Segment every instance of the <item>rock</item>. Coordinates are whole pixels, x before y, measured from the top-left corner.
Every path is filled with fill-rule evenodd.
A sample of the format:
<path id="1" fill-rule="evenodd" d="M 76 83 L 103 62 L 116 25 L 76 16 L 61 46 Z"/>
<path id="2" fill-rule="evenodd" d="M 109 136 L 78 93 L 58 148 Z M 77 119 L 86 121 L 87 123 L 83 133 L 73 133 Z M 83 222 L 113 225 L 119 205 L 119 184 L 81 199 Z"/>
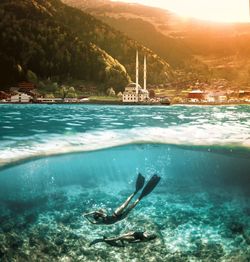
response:
<path id="1" fill-rule="evenodd" d="M 210 261 L 216 260 L 216 261 L 224 255 L 224 251 L 221 245 L 216 243 L 204 243 L 200 240 L 196 239 L 198 240 L 196 242 L 195 240 L 196 250 L 191 253 L 200 260 L 202 261 L 206 258 L 209 262 Z"/>
<path id="2" fill-rule="evenodd" d="M 34 223 L 37 219 L 37 214 L 35 213 L 30 213 L 32 214 L 28 214 L 25 218 L 25 222 L 28 224 Z"/>
<path id="3" fill-rule="evenodd" d="M 14 234 L 9 235 L 8 240 L 8 242 L 11 248 L 16 249 L 20 248 L 23 244 L 23 242 L 24 242 L 20 236 L 14 233 Z"/>
<path id="4" fill-rule="evenodd" d="M 57 237 L 55 240 L 55 244 L 59 246 L 63 244 L 64 243 L 64 239 L 61 237 Z"/>
<path id="5" fill-rule="evenodd" d="M 4 232 L 6 233 L 9 232 L 13 229 L 14 225 L 12 222 L 5 222 L 2 226 L 3 233 Z"/>
<path id="6" fill-rule="evenodd" d="M 61 222 L 64 224 L 68 224 L 72 221 L 73 217 L 74 216 L 70 213 L 68 214 L 63 215 L 60 219 L 60 223 Z"/>
<path id="7" fill-rule="evenodd" d="M 247 244 L 250 245 L 250 230 L 245 230 L 243 234 L 243 236 Z"/>
<path id="8" fill-rule="evenodd" d="M 75 240 L 80 238 L 78 235 L 72 232 L 69 233 L 67 238 L 70 239 L 74 239 Z"/>
<path id="9" fill-rule="evenodd" d="M 57 256 L 58 254 L 58 250 L 57 246 L 56 246 L 52 243 L 48 241 L 42 248 L 41 251 L 46 254 L 50 256 L 50 257 Z"/>
<path id="10" fill-rule="evenodd" d="M 2 258 L 4 257 L 7 252 L 7 249 L 4 244 L 3 246 L 3 243 L 0 243 L 0 258 Z M 1 259 L 0 260 L 1 262 Z"/>
<path id="11" fill-rule="evenodd" d="M 61 247 L 61 251 L 63 254 L 67 254 L 69 250 L 68 246 L 64 243 Z"/>
<path id="12" fill-rule="evenodd" d="M 29 244 L 32 248 L 33 247 L 39 244 L 39 241 L 34 237 L 30 237 L 29 240 Z"/>
<path id="13" fill-rule="evenodd" d="M 243 234 L 244 230 L 244 228 L 243 224 L 242 224 L 238 222 L 232 222 L 229 226 L 229 228 L 233 234 Z"/>

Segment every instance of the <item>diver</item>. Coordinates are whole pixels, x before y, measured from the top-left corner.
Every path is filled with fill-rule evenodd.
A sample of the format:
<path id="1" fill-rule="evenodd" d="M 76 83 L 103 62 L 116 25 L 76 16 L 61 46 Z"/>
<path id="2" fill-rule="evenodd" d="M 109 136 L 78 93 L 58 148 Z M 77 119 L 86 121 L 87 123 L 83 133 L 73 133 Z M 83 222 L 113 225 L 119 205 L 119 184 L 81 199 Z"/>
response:
<path id="1" fill-rule="evenodd" d="M 109 245 L 117 247 L 125 247 L 125 243 L 123 242 L 133 243 L 137 243 L 150 241 L 155 239 L 158 237 L 154 234 L 150 234 L 146 232 L 140 232 L 136 231 L 138 232 L 130 232 L 117 237 L 109 238 L 108 238 L 104 236 L 103 238 L 94 240 L 95 241 L 91 242 L 89 246 L 91 246 L 101 242 L 104 242 L 108 244 Z"/>
<path id="2" fill-rule="evenodd" d="M 145 182 L 145 178 L 139 172 L 137 179 L 135 192 L 131 194 L 123 204 L 118 208 L 115 211 L 112 215 L 108 215 L 105 211 L 101 209 L 97 211 L 95 211 L 83 214 L 83 215 L 90 223 L 95 224 L 113 224 L 127 217 L 127 216 L 132 209 L 140 202 L 142 198 L 146 196 L 153 191 L 153 190 L 159 182 L 161 178 L 157 175 L 153 175 L 149 181 L 147 183 L 144 188 L 143 187 Z M 132 199 L 142 188 L 143 188 L 143 189 L 139 197 L 135 200 L 136 201 L 129 206 L 128 206 Z"/>

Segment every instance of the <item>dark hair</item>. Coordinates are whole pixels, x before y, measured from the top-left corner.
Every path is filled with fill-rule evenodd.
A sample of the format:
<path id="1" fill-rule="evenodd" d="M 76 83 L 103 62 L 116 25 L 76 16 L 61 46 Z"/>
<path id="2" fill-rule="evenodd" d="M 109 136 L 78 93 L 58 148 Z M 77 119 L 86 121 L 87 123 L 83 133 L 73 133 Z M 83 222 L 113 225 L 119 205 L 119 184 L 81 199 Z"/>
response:
<path id="1" fill-rule="evenodd" d="M 155 234 L 151 234 L 147 236 L 147 240 L 153 240 L 157 238 L 157 235 Z"/>
<path id="2" fill-rule="evenodd" d="M 102 210 L 98 210 L 98 211 L 94 213 L 93 217 L 95 220 L 99 220 L 97 219 L 104 217 L 104 211 Z"/>

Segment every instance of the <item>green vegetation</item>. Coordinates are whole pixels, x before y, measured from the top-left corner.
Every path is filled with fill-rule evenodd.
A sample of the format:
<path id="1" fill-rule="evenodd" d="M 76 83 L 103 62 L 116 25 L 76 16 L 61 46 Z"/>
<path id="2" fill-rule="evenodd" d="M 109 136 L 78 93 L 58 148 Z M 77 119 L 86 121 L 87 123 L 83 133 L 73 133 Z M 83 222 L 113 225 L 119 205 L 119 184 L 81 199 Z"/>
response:
<path id="1" fill-rule="evenodd" d="M 174 69 L 183 69 L 193 73 L 195 79 L 199 75 L 208 73 L 208 69 L 206 65 L 194 57 L 192 47 L 188 46 L 186 42 L 182 38 L 174 37 L 171 35 L 165 35 L 158 27 L 169 28 L 167 12 L 159 9 L 138 5 L 129 5 L 125 3 L 120 3 L 105 1 L 105 5 L 102 1 L 85 0 L 87 1 L 64 0 L 64 2 L 77 7 L 90 13 L 101 20 L 132 38 L 147 47 L 160 56 L 163 60 L 168 62 Z M 161 23 L 166 23 L 164 27 Z"/>
<path id="2" fill-rule="evenodd" d="M 120 63 L 94 44 L 77 37 L 77 35 L 60 21 L 64 17 L 59 8 L 64 6 L 58 1 L 22 1 L 2 1 L 0 7 L 1 22 L 0 23 L 0 64 L 1 72 L 4 77 L 1 80 L 1 85 L 14 83 L 25 78 L 33 82 L 37 82 L 39 78 L 55 78 L 61 81 L 66 81 L 69 77 L 89 81 L 93 80 L 98 83 L 111 84 L 118 88 L 129 82 L 129 77 L 125 69 Z"/>
<path id="3" fill-rule="evenodd" d="M 104 101 L 102 102 L 116 101 L 117 101 L 117 102 L 122 100 L 117 97 L 113 96 L 91 96 L 90 95 L 89 100 L 93 102 L 96 101 Z"/>
<path id="4" fill-rule="evenodd" d="M 176 68 L 182 67 L 186 66 L 187 62 L 192 59 L 191 53 L 188 47 L 181 41 L 164 35 L 157 31 L 154 26 L 150 23 L 142 19 L 136 18 L 131 18 L 129 19 L 121 17 L 122 18 L 106 17 L 102 17 L 103 21 L 107 23 L 111 26 L 127 34 L 131 38 L 135 39 L 155 52 L 161 57 L 167 61 L 172 66 Z"/>
<path id="5" fill-rule="evenodd" d="M 135 4 L 131 5 L 124 3 L 117 2 L 92 0 L 63 0 L 64 2 L 82 9 L 139 42 L 152 50 L 166 61 L 177 70 L 174 81 L 182 89 L 188 87 L 188 83 L 194 84 L 197 81 L 209 84 L 215 79 L 224 79 L 228 81 L 230 85 L 239 88 L 242 86 L 248 87 L 250 84 L 250 24 L 234 24 L 212 23 L 191 19 L 184 20 L 172 13 L 165 10 Z"/>
<path id="6" fill-rule="evenodd" d="M 123 90 L 124 86 L 130 81 L 134 74 L 135 68 L 135 53 L 136 49 L 146 54 L 150 62 L 149 70 L 153 72 L 148 83 L 159 83 L 168 81 L 172 74 L 172 72 L 168 64 L 152 52 L 88 14 L 63 4 L 58 0 L 50 0 L 46 1 L 40 0 L 2 0 L 0 4 L 0 70 L 1 74 L 0 85 L 0 89 L 22 80 L 28 80 L 37 84 L 39 90 L 48 93 L 56 94 L 64 83 L 70 83 L 76 80 L 80 80 L 86 83 L 91 83 L 98 87 L 98 91 L 105 93 L 108 88 L 113 87 L 116 93 Z"/>

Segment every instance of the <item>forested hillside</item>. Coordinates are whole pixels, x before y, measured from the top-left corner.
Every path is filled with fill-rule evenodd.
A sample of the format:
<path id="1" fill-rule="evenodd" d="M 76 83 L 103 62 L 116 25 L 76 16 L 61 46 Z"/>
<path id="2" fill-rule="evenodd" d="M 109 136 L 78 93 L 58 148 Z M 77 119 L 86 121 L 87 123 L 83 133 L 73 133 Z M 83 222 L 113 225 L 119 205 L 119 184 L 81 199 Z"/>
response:
<path id="1" fill-rule="evenodd" d="M 190 50 L 183 42 L 178 39 L 162 34 L 163 33 L 156 29 L 155 24 L 156 20 L 163 20 L 165 17 L 165 11 L 155 8 L 148 7 L 135 4 L 129 4 L 117 2 L 112 2 L 108 0 L 64 0 L 62 1 L 68 4 L 79 8 L 93 15 L 113 27 L 126 34 L 130 37 L 134 39 L 153 50 L 160 56 L 170 63 L 173 67 L 183 67 L 192 57 Z"/>
<path id="2" fill-rule="evenodd" d="M 113 2 L 109 0 L 62 0 L 66 3 L 84 10 L 113 27 L 123 32 L 140 43 L 148 47 L 167 61 L 172 66 L 185 72 L 182 77 L 188 74 L 193 76 L 201 81 L 205 80 L 209 82 L 213 79 L 225 79 L 235 85 L 242 85 L 246 86 L 250 85 L 250 47 L 249 43 L 250 37 L 250 23 L 242 24 L 216 23 L 191 19 L 184 19 L 166 10 L 135 4 L 130 4 L 117 2 Z"/>
<path id="3" fill-rule="evenodd" d="M 147 55 L 150 62 L 150 69 L 152 73 L 149 79 L 149 83 L 166 82 L 172 74 L 169 65 L 152 52 L 88 14 L 76 9 L 63 4 L 58 0 L 2 0 L 0 3 L 0 65 L 1 75 L 0 80 L 1 88 L 15 83 L 20 80 L 24 79 L 28 70 L 32 71 L 40 78 L 53 78 L 61 82 L 71 79 L 78 79 L 95 82 L 99 88 L 111 86 L 118 90 L 123 89 L 126 84 L 134 74 L 135 53 L 136 49 Z"/>

